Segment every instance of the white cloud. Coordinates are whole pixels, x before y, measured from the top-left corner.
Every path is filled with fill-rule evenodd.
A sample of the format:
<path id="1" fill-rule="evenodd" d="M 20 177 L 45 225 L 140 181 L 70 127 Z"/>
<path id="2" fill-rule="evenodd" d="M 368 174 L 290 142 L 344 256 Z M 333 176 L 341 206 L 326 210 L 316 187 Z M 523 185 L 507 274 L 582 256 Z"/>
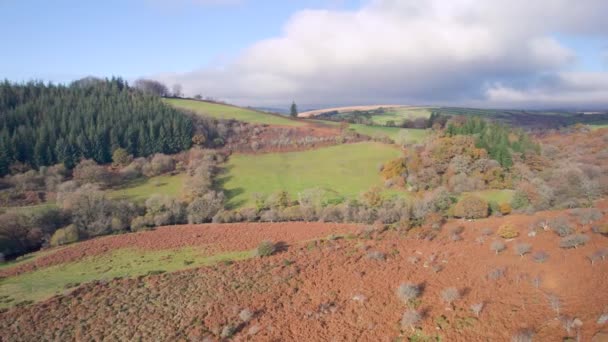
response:
<path id="1" fill-rule="evenodd" d="M 596 79 L 605 75 L 570 75 L 561 73 L 576 58 L 576 54 L 552 37 L 556 33 L 608 35 L 608 23 L 601 15 L 608 12 L 608 1 L 588 0 L 574 4 L 566 0 L 498 0 L 494 1 L 476 0 L 375 0 L 355 11 L 319 10 L 305 10 L 297 13 L 288 20 L 280 36 L 260 41 L 245 49 L 239 57 L 227 64 L 180 74 L 165 74 L 158 77 L 168 83 L 180 82 L 188 94 L 200 93 L 242 104 L 285 104 L 293 99 L 303 104 L 355 104 L 388 102 L 415 103 L 495 103 L 523 101 L 536 91 L 532 84 L 542 75 L 559 75 L 551 79 L 581 86 L 581 82 L 590 87 L 605 85 Z M 578 104 L 599 95 L 603 89 L 592 89 L 593 96 L 583 96 L 585 92 L 556 88 L 568 96 L 567 104 Z M 541 98 L 550 107 L 560 95 L 556 93 Z"/>

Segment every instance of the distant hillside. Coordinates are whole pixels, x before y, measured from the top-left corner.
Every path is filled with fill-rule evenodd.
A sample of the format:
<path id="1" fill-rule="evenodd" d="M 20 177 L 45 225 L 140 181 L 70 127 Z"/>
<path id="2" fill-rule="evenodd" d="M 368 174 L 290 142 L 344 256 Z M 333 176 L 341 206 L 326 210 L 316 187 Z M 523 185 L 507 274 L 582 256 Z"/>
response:
<path id="1" fill-rule="evenodd" d="M 6 81 L 0 84 L 0 175 L 8 174 L 10 165 L 20 163 L 32 167 L 37 167 L 62 163 L 71 168 L 82 158 L 93 159 L 99 163 L 108 163 L 112 161 L 112 152 L 121 146 L 134 156 L 146 156 L 156 153 L 174 153 L 190 148 L 193 128 L 191 119 L 177 110 L 164 104 L 159 97 L 144 94 L 131 88 L 121 79 L 110 80 L 99 80 L 85 84 L 76 82 L 70 86 L 46 85 L 42 83 L 13 84 Z"/>
<path id="2" fill-rule="evenodd" d="M 302 126 L 306 124 L 300 121 L 291 119 L 277 114 L 272 114 L 235 106 L 204 101 L 197 100 L 168 98 L 163 100 L 167 103 L 177 108 L 194 112 L 198 114 L 219 119 L 232 119 L 249 123 L 274 125 L 283 126 Z"/>
<path id="3" fill-rule="evenodd" d="M 404 105 L 363 105 L 361 106 L 347 106 L 341 107 L 325 108 L 313 110 L 302 112 L 297 115 L 300 117 L 314 117 L 326 113 L 333 112 L 338 113 L 358 111 L 366 111 L 375 110 L 381 108 L 394 108 L 407 107 Z"/>
<path id="4" fill-rule="evenodd" d="M 407 121 L 413 121 L 423 118 L 428 118 L 432 112 L 444 116 L 464 115 L 469 116 L 481 116 L 491 120 L 521 127 L 538 129 L 543 128 L 559 128 L 579 123 L 595 125 L 608 123 L 608 112 L 597 112 L 587 113 L 563 110 L 524 110 L 490 109 L 451 107 L 424 107 L 381 105 L 374 105 L 370 106 L 359 106 L 328 108 L 299 113 L 299 117 L 313 117 L 324 120 L 341 121 L 371 125 L 408 127 Z"/>

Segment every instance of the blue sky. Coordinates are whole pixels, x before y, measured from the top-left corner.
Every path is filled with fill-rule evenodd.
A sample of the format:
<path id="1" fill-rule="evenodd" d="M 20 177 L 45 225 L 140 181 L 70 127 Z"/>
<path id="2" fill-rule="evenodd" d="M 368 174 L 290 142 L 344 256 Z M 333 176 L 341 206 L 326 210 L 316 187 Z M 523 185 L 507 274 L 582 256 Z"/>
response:
<path id="1" fill-rule="evenodd" d="M 187 95 L 202 94 L 242 105 L 287 106 L 294 98 L 299 104 L 312 106 L 381 103 L 464 105 L 490 107 L 545 107 L 608 108 L 608 20 L 608 0 L 588 0 L 572 6 L 569 0 L 457 0 L 111 0 L 104 1 L 47 0 L 0 0 L 0 23 L 4 47 L 0 54 L 0 77 L 16 81 L 35 79 L 64 83 L 89 75 L 102 77 L 121 76 L 131 81 L 142 76 L 157 79 L 168 84 L 180 83 Z"/>
<path id="2" fill-rule="evenodd" d="M 291 14 L 302 8 L 347 8 L 356 6 L 357 1 L 348 2 L 308 1 L 239 1 L 207 4 L 194 0 L 165 1 L 161 0 L 111 0 L 99 1 L 65 0 L 0 0 L 0 28 L 4 33 L 4 46 L 11 46 L 0 54 L 0 77 L 16 80 L 25 80 L 36 78 L 65 82 L 90 74 L 100 76 L 120 75 L 128 79 L 163 72 L 183 72 L 202 67 L 214 61 L 229 58 L 257 40 L 279 34 L 283 24 Z"/>

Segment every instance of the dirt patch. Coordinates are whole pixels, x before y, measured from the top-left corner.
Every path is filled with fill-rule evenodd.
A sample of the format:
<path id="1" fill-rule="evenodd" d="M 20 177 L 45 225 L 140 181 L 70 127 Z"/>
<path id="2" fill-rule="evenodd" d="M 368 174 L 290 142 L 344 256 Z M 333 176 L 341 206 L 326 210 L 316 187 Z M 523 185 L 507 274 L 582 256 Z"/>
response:
<path id="1" fill-rule="evenodd" d="M 79 260 L 86 257 L 104 254 L 116 249 L 125 248 L 136 248 L 146 250 L 157 250 L 199 246 L 205 247 L 209 253 L 216 253 L 254 249 L 262 240 L 268 240 L 290 244 L 300 241 L 324 237 L 334 234 L 353 232 L 359 229 L 356 225 L 295 222 L 291 223 L 257 223 L 219 224 L 185 225 L 161 227 L 154 230 L 120 235 L 101 237 L 58 249 L 54 252 L 40 257 L 30 262 L 13 267 L 0 270 L 0 276 L 12 276 L 31 271 L 36 269 Z"/>

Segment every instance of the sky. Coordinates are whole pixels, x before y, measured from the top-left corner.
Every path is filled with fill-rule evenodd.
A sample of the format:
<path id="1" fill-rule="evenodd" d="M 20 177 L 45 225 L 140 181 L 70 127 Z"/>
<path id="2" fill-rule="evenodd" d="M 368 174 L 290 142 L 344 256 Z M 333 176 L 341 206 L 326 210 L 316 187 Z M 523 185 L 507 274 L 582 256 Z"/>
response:
<path id="1" fill-rule="evenodd" d="M 117 0 L 95 1 L 58 0 L 0 0 L 0 28 L 3 33 L 3 47 L 0 51 L 0 77 L 19 82 L 33 79 L 64 83 L 90 75 L 100 77 L 120 76 L 130 81 L 143 77 L 162 81 L 170 87 L 178 82 L 187 96 L 199 94 L 241 105 L 287 107 L 294 99 L 302 109 L 339 105 L 382 104 L 444 105 L 507 108 L 531 108 L 608 109 L 608 20 L 608 0 L 590 0 L 575 2 L 568 0 L 251 0 Z"/>

